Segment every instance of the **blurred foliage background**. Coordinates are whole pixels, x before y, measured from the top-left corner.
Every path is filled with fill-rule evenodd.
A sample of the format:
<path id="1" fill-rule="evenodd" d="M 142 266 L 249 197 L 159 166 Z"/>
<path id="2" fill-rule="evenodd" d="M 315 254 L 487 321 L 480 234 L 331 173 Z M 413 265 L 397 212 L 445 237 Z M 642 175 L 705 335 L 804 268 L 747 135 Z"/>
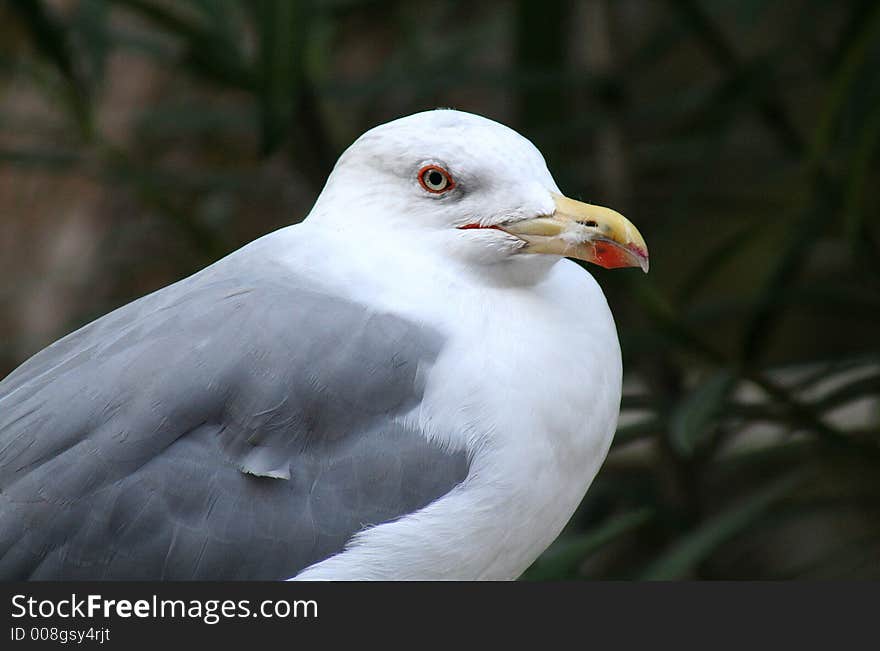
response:
<path id="1" fill-rule="evenodd" d="M 504 1 L 268 0 L 4 0 L 0 13 L 0 376 L 61 335 L 125 302 L 189 274 L 263 233 L 305 217 L 337 155 L 365 128 L 419 110 L 445 105 L 484 114 L 516 128 L 537 143 L 566 194 L 620 209 L 638 225 L 652 248 L 652 272 L 591 270 L 606 290 L 621 332 L 626 374 L 621 426 L 608 460 L 566 532 L 527 573 L 526 578 L 880 578 L 880 191 L 880 4 L 874 0 L 579 0 Z"/>

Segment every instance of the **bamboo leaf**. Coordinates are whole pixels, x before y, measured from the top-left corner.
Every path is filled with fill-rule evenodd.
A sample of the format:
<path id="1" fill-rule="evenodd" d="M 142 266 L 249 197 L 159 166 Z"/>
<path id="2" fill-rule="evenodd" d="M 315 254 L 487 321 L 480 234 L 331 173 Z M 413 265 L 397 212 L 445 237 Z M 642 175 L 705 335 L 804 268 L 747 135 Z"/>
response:
<path id="1" fill-rule="evenodd" d="M 677 293 L 681 301 L 691 300 L 723 266 L 741 252 L 745 245 L 757 236 L 761 232 L 760 223 L 750 223 L 739 228 L 723 239 L 714 247 L 708 251 L 696 265 Z"/>
<path id="2" fill-rule="evenodd" d="M 223 22 L 200 20 L 198 16 L 191 16 L 180 10 L 181 4 L 175 5 L 175 10 L 146 0 L 112 0 L 113 2 L 134 12 L 153 23 L 167 33 L 181 39 L 186 46 L 186 63 L 193 73 L 223 85 L 249 90 L 254 88 L 255 81 L 244 59 L 239 43 L 235 40 L 231 40 Z"/>
<path id="3" fill-rule="evenodd" d="M 22 23 L 30 33 L 34 44 L 38 50 L 57 70 L 65 82 L 67 91 L 65 96 L 82 134 L 87 138 L 91 137 L 93 127 L 90 103 L 90 92 L 86 82 L 77 66 L 65 29 L 46 9 L 43 2 L 36 0 L 11 0 L 11 6 L 17 13 Z"/>
<path id="4" fill-rule="evenodd" d="M 649 419 L 647 420 L 619 427 L 616 432 L 612 444 L 616 449 L 637 440 L 643 439 L 654 434 L 663 428 L 663 422 L 659 419 Z"/>
<path id="5" fill-rule="evenodd" d="M 609 520 L 586 533 L 561 540 L 537 560 L 523 576 L 524 580 L 554 580 L 570 578 L 576 575 L 577 567 L 587 558 L 600 549 L 621 537 L 645 525 L 655 516 L 653 510 L 644 509 L 625 514 Z"/>
<path id="6" fill-rule="evenodd" d="M 699 386 L 677 406 L 670 419 L 671 441 L 678 452 L 684 456 L 692 455 L 699 443 L 704 437 L 711 425 L 723 408 L 731 389 L 735 386 L 736 378 L 729 370 L 723 369 L 713 375 Z"/>
<path id="7" fill-rule="evenodd" d="M 724 511 L 713 517 L 695 529 L 685 534 L 646 568 L 641 575 L 641 580 L 665 580 L 685 578 L 724 543 L 753 526 L 762 518 L 781 500 L 790 494 L 803 479 L 799 473 L 785 478 L 772 484 L 753 494 L 743 502 Z"/>
<path id="8" fill-rule="evenodd" d="M 870 167 L 880 148 L 880 102 L 875 102 L 873 111 L 859 134 L 857 146 L 851 160 L 845 199 L 846 211 L 846 232 L 853 251 L 870 261 L 876 262 L 877 246 L 873 241 L 865 220 L 868 212 L 864 206 L 869 175 Z"/>
<path id="9" fill-rule="evenodd" d="M 875 397 L 880 395 L 880 373 L 859 378 L 845 384 L 835 389 L 821 398 L 818 402 L 817 406 L 822 411 L 833 409 L 850 402 L 868 397 Z"/>
<path id="10" fill-rule="evenodd" d="M 836 72 L 831 86 L 828 91 L 825 102 L 825 106 L 814 133 L 808 161 L 809 167 L 815 168 L 821 165 L 831 145 L 834 125 L 848 94 L 849 89 L 854 85 L 859 71 L 866 63 L 870 50 L 880 38 L 880 4 L 875 4 L 873 10 L 860 25 L 858 32 L 848 41 L 848 47 Z"/>
<path id="11" fill-rule="evenodd" d="M 304 67 L 303 57 L 308 15 L 303 3 L 284 0 L 260 0 L 256 6 L 257 26 L 260 39 L 257 77 L 259 81 L 259 101 L 261 120 L 261 149 L 264 154 L 270 153 L 279 147 L 293 120 L 302 83 Z"/>

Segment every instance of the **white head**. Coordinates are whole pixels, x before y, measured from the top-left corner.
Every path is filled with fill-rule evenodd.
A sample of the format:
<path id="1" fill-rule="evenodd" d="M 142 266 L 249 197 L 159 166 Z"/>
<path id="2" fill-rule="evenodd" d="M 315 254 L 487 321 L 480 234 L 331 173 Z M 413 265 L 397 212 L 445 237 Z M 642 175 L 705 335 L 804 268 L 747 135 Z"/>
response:
<path id="1" fill-rule="evenodd" d="M 454 110 L 433 110 L 408 116 L 371 129 L 355 141 L 339 159 L 309 219 L 334 222 L 334 227 L 370 237 L 392 237 L 416 248 L 426 245 L 448 251 L 462 258 L 485 264 L 501 263 L 526 254 L 547 254 L 580 258 L 606 266 L 640 266 L 647 271 L 647 247 L 635 227 L 617 212 L 563 198 L 538 148 L 517 132 L 487 118 Z"/>

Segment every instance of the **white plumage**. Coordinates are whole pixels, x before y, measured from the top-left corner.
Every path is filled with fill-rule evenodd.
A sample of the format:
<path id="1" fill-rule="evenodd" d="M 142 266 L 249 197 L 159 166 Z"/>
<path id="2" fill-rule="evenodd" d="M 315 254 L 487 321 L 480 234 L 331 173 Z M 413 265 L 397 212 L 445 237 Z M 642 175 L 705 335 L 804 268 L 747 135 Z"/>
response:
<path id="1" fill-rule="evenodd" d="M 342 155 L 307 220 L 262 237 L 203 270 L 106 315 L 39 352 L 0 383 L 0 578 L 13 579 L 511 579 L 520 575 L 560 532 L 578 505 L 606 456 L 616 426 L 622 381 L 621 356 L 614 323 L 603 294 L 591 275 L 564 255 L 612 267 L 647 266 L 647 249 L 636 228 L 618 213 L 562 197 L 538 149 L 514 131 L 480 116 L 440 109 L 403 118 L 368 131 Z"/>
<path id="2" fill-rule="evenodd" d="M 512 579 L 518 577 L 557 536 L 580 502 L 606 456 L 616 427 L 622 381 L 621 356 L 614 322 L 604 296 L 592 276 L 574 262 L 555 255 L 531 253 L 521 240 L 497 229 L 455 229 L 465 223 L 502 224 L 552 214 L 558 190 L 539 151 L 530 142 L 504 126 L 471 114 L 441 110 L 414 115 L 373 129 L 342 156 L 312 214 L 298 229 L 305 229 L 333 253 L 317 260 L 310 271 L 354 298 L 440 329 L 449 341 L 430 373 L 422 403 L 405 418 L 442 445 L 467 451 L 473 460 L 467 480 L 420 512 L 358 533 L 345 552 L 315 565 L 298 576 L 304 579 Z M 416 184 L 415 171 L 434 161 L 448 170 L 468 193 L 456 201 L 426 196 Z"/>

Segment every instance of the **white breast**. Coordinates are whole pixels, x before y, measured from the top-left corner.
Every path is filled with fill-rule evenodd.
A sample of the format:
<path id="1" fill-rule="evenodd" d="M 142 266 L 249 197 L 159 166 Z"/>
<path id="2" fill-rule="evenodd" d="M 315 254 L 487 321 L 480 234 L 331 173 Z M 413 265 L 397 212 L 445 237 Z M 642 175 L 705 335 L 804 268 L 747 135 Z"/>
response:
<path id="1" fill-rule="evenodd" d="M 435 277 L 430 301 L 402 288 L 370 297 L 385 307 L 442 327 L 450 342 L 427 375 L 427 389 L 421 406 L 406 419 L 431 438 L 456 449 L 467 449 L 472 458 L 471 470 L 464 484 L 418 512 L 359 533 L 343 553 L 310 567 L 295 578 L 308 579 L 510 579 L 517 578 L 558 535 L 575 510 L 606 456 L 617 422 L 621 385 L 621 358 L 615 326 L 603 294 L 591 276 L 569 260 L 555 262 L 538 285 L 488 286 Z"/>

